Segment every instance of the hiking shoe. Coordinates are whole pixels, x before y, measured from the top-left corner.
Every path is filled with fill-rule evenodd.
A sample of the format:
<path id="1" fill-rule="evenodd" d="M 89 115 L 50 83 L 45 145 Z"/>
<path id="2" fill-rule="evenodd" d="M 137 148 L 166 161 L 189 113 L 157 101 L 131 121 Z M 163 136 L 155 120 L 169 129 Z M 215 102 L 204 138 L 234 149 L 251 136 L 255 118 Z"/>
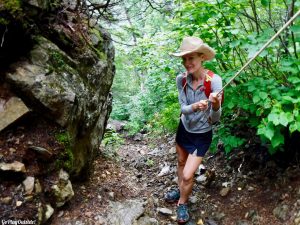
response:
<path id="1" fill-rule="evenodd" d="M 177 222 L 180 224 L 185 223 L 189 221 L 189 215 L 188 211 L 187 204 L 179 204 L 177 208 Z"/>
<path id="2" fill-rule="evenodd" d="M 166 193 L 164 198 L 166 202 L 171 203 L 177 202 L 178 201 L 180 197 L 180 193 L 179 189 L 173 189 Z"/>

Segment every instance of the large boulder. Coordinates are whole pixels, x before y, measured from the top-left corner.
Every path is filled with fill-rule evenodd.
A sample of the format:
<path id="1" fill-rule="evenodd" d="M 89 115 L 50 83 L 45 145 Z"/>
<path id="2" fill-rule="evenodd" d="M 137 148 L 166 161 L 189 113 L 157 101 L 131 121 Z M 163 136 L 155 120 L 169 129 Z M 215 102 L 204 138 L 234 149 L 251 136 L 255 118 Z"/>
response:
<path id="1" fill-rule="evenodd" d="M 3 59 L 0 68 L 4 75 L 1 78 L 3 83 L 8 83 L 12 90 L 33 112 L 37 112 L 60 125 L 66 132 L 69 154 L 70 166 L 69 171 L 73 177 L 81 177 L 88 172 L 95 153 L 99 147 L 111 109 L 111 99 L 110 90 L 115 72 L 114 61 L 114 49 L 109 34 L 100 27 L 89 27 L 84 22 L 84 15 L 80 15 L 82 20 L 73 19 L 78 15 L 71 10 L 59 11 L 48 7 L 55 5 L 56 9 L 62 7 L 61 3 L 68 3 L 71 1 L 27 0 L 20 4 L 16 4 L 13 12 L 20 12 L 20 15 L 7 16 L 8 13 L 12 13 L 12 9 L 0 9 L 0 14 L 4 16 L 5 25 L 0 23 L 0 28 L 7 27 L 8 31 L 4 38 L 2 52 L 0 52 L 0 59 Z M 32 33 L 28 32 L 27 28 L 31 29 Z M 58 16 L 61 20 L 56 20 Z"/>

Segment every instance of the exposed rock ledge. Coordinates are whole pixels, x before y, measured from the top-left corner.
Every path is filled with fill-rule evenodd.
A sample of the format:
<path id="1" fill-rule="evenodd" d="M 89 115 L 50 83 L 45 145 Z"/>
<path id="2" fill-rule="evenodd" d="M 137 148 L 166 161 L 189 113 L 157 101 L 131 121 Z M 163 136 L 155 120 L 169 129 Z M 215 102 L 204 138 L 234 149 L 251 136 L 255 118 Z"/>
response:
<path id="1" fill-rule="evenodd" d="M 7 219 L 33 219 L 39 223 L 45 222 L 55 212 L 55 208 L 64 205 L 74 194 L 68 174 L 73 178 L 85 178 L 89 172 L 95 155 L 99 148 L 111 109 L 111 99 L 110 90 L 115 72 L 114 61 L 114 50 L 109 34 L 98 26 L 90 27 L 86 25 L 87 15 L 75 11 L 74 1 L 62 0 L 43 0 L 37 1 L 27 0 L 21 1 L 3 1 L 0 5 L 0 34 L 1 38 L 0 59 L 0 175 L 0 214 Z M 26 207 L 29 214 L 21 214 L 22 207 Z M 40 118 L 49 122 L 42 122 L 38 120 L 28 121 L 33 118 Z M 31 138 L 29 129 L 34 130 L 36 126 L 38 134 L 33 132 Z M 42 139 L 41 135 L 51 135 L 48 139 Z M 28 125 L 17 124 L 20 119 Z M 41 129 L 51 127 L 50 131 Z"/>

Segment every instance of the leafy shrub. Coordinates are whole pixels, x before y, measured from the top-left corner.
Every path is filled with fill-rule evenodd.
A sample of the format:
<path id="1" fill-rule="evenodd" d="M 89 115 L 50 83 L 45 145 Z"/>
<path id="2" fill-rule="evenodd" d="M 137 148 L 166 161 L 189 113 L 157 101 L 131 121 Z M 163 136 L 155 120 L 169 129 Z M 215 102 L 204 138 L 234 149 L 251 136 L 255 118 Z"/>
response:
<path id="1" fill-rule="evenodd" d="M 114 158 L 118 159 L 118 155 L 117 151 L 118 149 L 124 142 L 123 138 L 121 138 L 119 134 L 114 131 L 115 130 L 107 129 L 105 133 L 101 144 L 103 147 L 103 152 L 105 156 L 110 158 Z"/>

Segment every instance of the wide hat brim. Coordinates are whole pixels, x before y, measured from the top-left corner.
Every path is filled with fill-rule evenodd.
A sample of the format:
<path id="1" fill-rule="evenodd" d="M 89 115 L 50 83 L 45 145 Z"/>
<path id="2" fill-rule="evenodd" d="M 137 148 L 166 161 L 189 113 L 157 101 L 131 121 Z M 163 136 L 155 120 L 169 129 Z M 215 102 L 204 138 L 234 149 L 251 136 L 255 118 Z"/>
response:
<path id="1" fill-rule="evenodd" d="M 181 57 L 188 54 L 196 52 L 205 54 L 204 55 L 204 59 L 207 61 L 212 60 L 215 56 L 215 51 L 210 47 L 207 44 L 203 43 L 198 47 L 192 50 L 177 52 L 179 53 L 172 53 L 170 54 L 177 57 Z"/>

